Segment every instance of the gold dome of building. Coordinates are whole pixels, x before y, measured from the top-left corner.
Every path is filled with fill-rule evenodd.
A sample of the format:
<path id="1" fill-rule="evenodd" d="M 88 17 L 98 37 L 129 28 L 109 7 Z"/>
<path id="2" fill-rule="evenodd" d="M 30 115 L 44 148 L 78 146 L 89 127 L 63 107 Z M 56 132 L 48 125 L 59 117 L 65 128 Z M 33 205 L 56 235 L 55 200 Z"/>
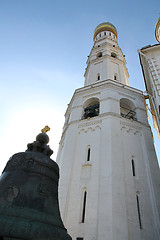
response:
<path id="1" fill-rule="evenodd" d="M 158 42 L 160 43 L 160 17 L 159 17 L 156 24 L 155 29 L 155 36 Z"/>
<path id="2" fill-rule="evenodd" d="M 110 31 L 115 34 L 116 38 L 117 36 L 117 31 L 114 25 L 108 22 L 104 22 L 104 23 L 99 24 L 96 28 L 94 32 L 93 40 L 94 38 L 94 41 L 98 33 L 102 32 L 103 31 Z"/>

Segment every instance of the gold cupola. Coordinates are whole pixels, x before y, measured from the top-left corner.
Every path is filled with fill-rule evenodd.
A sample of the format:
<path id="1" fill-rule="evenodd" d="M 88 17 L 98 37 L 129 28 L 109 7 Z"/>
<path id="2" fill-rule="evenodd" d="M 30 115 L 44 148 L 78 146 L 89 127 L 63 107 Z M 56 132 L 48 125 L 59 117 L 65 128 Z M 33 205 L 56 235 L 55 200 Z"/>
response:
<path id="1" fill-rule="evenodd" d="M 94 41 L 97 35 L 98 34 L 103 31 L 111 31 L 114 35 L 115 33 L 116 39 L 117 37 L 117 31 L 114 25 L 108 22 L 104 22 L 104 23 L 99 24 L 96 28 L 94 32 L 93 40 L 94 38 Z"/>
<path id="2" fill-rule="evenodd" d="M 160 17 L 159 17 L 156 24 L 155 29 L 155 35 L 156 39 L 160 44 Z"/>

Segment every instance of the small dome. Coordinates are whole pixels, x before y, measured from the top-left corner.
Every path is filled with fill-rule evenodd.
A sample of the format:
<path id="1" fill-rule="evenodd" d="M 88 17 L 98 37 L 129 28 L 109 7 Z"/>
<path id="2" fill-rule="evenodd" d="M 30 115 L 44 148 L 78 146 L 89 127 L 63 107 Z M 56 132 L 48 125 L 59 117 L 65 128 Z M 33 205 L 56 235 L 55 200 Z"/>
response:
<path id="1" fill-rule="evenodd" d="M 104 22 L 104 23 L 99 24 L 96 28 L 94 32 L 94 37 L 93 37 L 95 41 L 95 37 L 98 36 L 96 35 L 102 31 L 110 31 L 116 35 L 117 38 L 117 31 L 114 25 L 108 22 Z"/>
<path id="2" fill-rule="evenodd" d="M 159 17 L 156 24 L 155 29 L 155 35 L 156 39 L 160 44 L 160 17 Z"/>

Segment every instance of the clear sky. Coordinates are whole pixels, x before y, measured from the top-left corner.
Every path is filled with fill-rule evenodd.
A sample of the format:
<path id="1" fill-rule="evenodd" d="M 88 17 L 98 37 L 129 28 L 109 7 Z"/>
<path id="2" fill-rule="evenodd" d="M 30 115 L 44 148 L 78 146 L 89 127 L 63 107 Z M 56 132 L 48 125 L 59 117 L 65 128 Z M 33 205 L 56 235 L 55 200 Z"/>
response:
<path id="1" fill-rule="evenodd" d="M 83 86 L 84 82 L 84 73 L 87 57 L 93 45 L 93 32 L 97 25 L 107 20 L 116 26 L 118 33 L 118 43 L 126 57 L 127 66 L 130 76 L 129 81 L 131 86 L 144 91 L 145 89 L 137 50 L 149 44 L 157 44 L 154 34 L 155 25 L 158 18 L 159 8 L 160 4 L 159 0 L 122 1 L 116 0 L 112 1 L 100 0 L 76 0 L 62 0 L 58 1 L 50 0 L 0 0 L 0 109 L 1 113 L 0 118 L 0 153 L 1 157 L 0 168 L 1 173 L 10 156 L 17 152 L 25 151 L 28 143 L 34 141 L 36 136 L 45 125 L 49 125 L 51 130 L 48 134 L 50 137 L 50 146 L 55 152 L 51 158 L 55 160 L 64 120 L 64 113 L 75 89 Z M 159 149 L 160 144 L 155 134 L 156 148 Z M 160 152 L 157 149 L 158 157 L 160 158 Z"/>

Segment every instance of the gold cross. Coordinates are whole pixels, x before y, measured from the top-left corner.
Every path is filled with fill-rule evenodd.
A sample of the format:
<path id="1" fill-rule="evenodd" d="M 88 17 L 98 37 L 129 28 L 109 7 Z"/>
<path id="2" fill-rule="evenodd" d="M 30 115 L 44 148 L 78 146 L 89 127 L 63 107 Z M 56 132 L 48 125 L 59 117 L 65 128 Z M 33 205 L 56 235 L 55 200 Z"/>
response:
<path id="1" fill-rule="evenodd" d="M 49 126 L 45 126 L 41 131 L 43 133 L 45 133 L 50 130 L 50 127 Z"/>

